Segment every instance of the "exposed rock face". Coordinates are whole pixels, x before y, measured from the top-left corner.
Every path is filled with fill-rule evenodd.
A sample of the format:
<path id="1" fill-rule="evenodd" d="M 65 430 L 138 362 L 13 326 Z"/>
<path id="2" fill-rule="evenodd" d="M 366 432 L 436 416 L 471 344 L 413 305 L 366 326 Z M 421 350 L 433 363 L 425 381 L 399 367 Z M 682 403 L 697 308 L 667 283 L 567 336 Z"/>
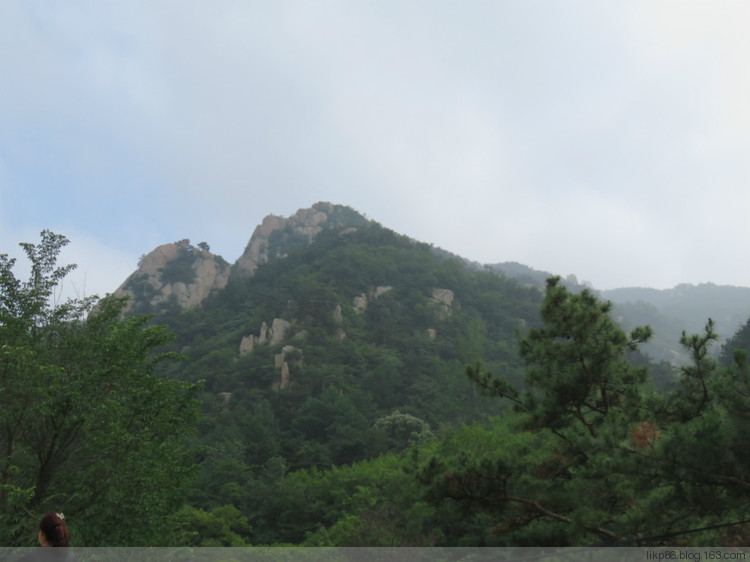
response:
<path id="1" fill-rule="evenodd" d="M 273 384 L 273 388 L 276 390 L 282 390 L 288 387 L 290 380 L 290 372 L 289 365 L 287 361 L 287 356 L 295 352 L 301 354 L 301 350 L 291 345 L 287 345 L 282 348 L 281 353 L 277 354 L 274 358 L 275 367 L 280 370 L 278 376 Z M 294 364 L 300 364 L 302 360 L 300 356 Z"/>
<path id="2" fill-rule="evenodd" d="M 353 307 L 358 314 L 362 314 L 366 311 L 368 303 L 366 295 L 363 293 L 353 298 Z"/>
<path id="3" fill-rule="evenodd" d="M 452 306 L 454 298 L 453 290 L 436 288 L 432 292 L 432 300 L 439 305 L 439 316 L 442 320 L 451 315 L 452 311 Z"/>
<path id="4" fill-rule="evenodd" d="M 282 342 L 286 336 L 291 326 L 290 322 L 280 318 L 276 318 L 272 321 L 270 329 L 264 321 L 260 329 L 260 334 L 256 336 L 252 334 L 243 337 L 240 343 L 239 350 L 239 355 L 244 355 L 253 351 L 256 345 L 274 345 Z M 289 362 L 286 357 L 293 352 L 300 355 L 293 364 L 298 365 L 302 362 L 300 349 L 291 345 L 284 345 L 279 353 L 274 356 L 274 367 L 279 371 L 272 384 L 272 388 L 276 390 L 283 390 L 289 385 L 290 376 Z M 304 332 L 296 335 L 304 338 Z"/>
<path id="5" fill-rule="evenodd" d="M 435 288 L 432 292 L 432 298 L 436 301 L 441 303 L 447 307 L 451 308 L 454 298 L 454 294 L 452 290 L 446 289 Z"/>
<path id="6" fill-rule="evenodd" d="M 374 288 L 373 293 L 373 299 L 377 298 L 383 294 L 393 289 L 393 287 L 389 286 L 378 286 Z"/>
<path id="7" fill-rule="evenodd" d="M 352 306 L 357 314 L 364 314 L 368 306 L 368 297 L 364 292 L 359 295 L 354 297 L 352 302 Z M 370 292 L 371 298 L 374 300 L 380 296 L 392 290 L 393 286 L 375 286 Z"/>
<path id="8" fill-rule="evenodd" d="M 291 326 L 290 322 L 276 317 L 272 322 L 270 329 L 266 322 L 262 322 L 258 335 L 251 334 L 243 337 L 240 343 L 239 350 L 240 356 L 252 352 L 255 346 L 266 344 L 275 345 L 282 342 L 286 336 L 287 332 Z"/>
<path id="9" fill-rule="evenodd" d="M 368 221 L 350 208 L 325 202 L 320 202 L 307 209 L 301 209 L 288 218 L 272 215 L 266 216 L 260 225 L 256 227 L 244 251 L 235 263 L 238 273 L 251 275 L 256 271 L 257 267 L 273 258 L 280 257 L 292 246 L 309 244 L 323 229 L 341 226 L 348 227 L 340 234 L 345 235 L 356 231 L 355 227 Z"/>
<path id="10" fill-rule="evenodd" d="M 143 258 L 138 268 L 115 292 L 116 296 L 130 295 L 131 299 L 124 312 L 153 312 L 153 307 L 173 301 L 181 307 L 188 309 L 199 305 L 212 290 L 226 287 L 232 269 L 224 259 L 209 252 L 208 246 L 201 242 L 196 249 L 185 239 L 175 243 L 161 245 Z M 369 220 L 349 207 L 320 202 L 307 209 L 301 209 L 289 218 L 271 215 L 266 216 L 256 228 L 242 256 L 236 261 L 234 270 L 239 274 L 253 274 L 259 265 L 273 258 L 283 256 L 291 249 L 308 244 L 324 229 L 342 227 L 341 236 L 352 235 L 359 226 L 367 224 Z"/>
<path id="11" fill-rule="evenodd" d="M 333 312 L 333 318 L 334 322 L 338 325 L 341 325 L 343 321 L 342 309 L 340 305 L 336 305 Z"/>
<path id="12" fill-rule="evenodd" d="M 131 299 L 125 310 L 126 314 L 141 303 L 153 307 L 169 301 L 174 298 L 177 304 L 186 309 L 198 306 L 212 290 L 226 287 L 230 271 L 229 265 L 219 256 L 212 254 L 206 249 L 193 247 L 188 239 L 174 243 L 161 245 L 143 258 L 138 268 L 115 292 L 116 296 L 130 295 Z"/>
<path id="13" fill-rule="evenodd" d="M 239 353 L 241 356 L 252 352 L 257 341 L 258 337 L 251 334 L 242 338 L 239 349 Z"/>
<path id="14" fill-rule="evenodd" d="M 288 219 L 273 215 L 268 215 L 263 220 L 261 224 L 256 227 L 246 248 L 242 256 L 236 261 L 237 271 L 253 274 L 259 265 L 268 261 L 268 248 L 270 235 L 275 231 L 279 231 L 286 226 Z"/>
<path id="15" fill-rule="evenodd" d="M 287 331 L 291 325 L 288 321 L 279 318 L 275 318 L 272 323 L 272 324 L 269 336 L 270 338 L 270 344 L 274 345 L 282 342 L 285 336 Z"/>

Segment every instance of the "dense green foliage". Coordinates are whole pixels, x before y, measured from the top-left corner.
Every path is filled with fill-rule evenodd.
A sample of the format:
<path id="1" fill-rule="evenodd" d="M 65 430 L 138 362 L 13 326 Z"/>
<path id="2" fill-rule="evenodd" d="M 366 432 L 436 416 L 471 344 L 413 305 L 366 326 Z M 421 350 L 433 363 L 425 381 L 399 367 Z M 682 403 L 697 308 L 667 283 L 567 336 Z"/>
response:
<path id="1" fill-rule="evenodd" d="M 322 232 L 310 245 L 294 245 L 282 260 L 271 260 L 249 278 L 234 276 L 228 288 L 191 312 L 175 310 L 161 317 L 180 335 L 174 347 L 193 358 L 192 363 L 173 366 L 169 376 L 207 380 L 201 436 L 205 451 L 200 478 L 189 502 L 206 513 L 232 505 L 246 518 L 250 529 L 244 539 L 251 544 L 366 545 L 499 545 L 582 544 L 626 540 L 727 519 L 735 508 L 705 514 L 679 498 L 682 489 L 674 474 L 663 474 L 669 462 L 657 445 L 679 443 L 698 421 L 690 409 L 695 383 L 688 366 L 679 374 L 667 365 L 651 366 L 636 349 L 653 336 L 649 328 L 633 326 L 627 335 L 611 316 L 612 307 L 587 290 L 574 295 L 554 280 L 544 294 L 489 271 L 478 271 L 371 223 L 344 234 L 340 228 Z M 257 346 L 240 357 L 238 342 L 275 318 L 285 319 L 291 328 L 281 343 Z M 279 370 L 273 358 L 289 343 L 295 347 L 289 363 L 289 385 L 279 389 Z M 450 289 L 455 297 L 449 307 L 432 297 L 434 288 Z M 352 300 L 364 294 L 367 309 L 356 311 Z M 689 356 L 691 341 L 687 335 L 682 342 Z M 716 381 L 726 376 L 713 369 Z"/>
<path id="2" fill-rule="evenodd" d="M 579 545 L 603 543 L 648 544 L 730 544 L 737 540 L 737 528 L 723 528 L 689 535 L 673 534 L 743 520 L 750 500 L 746 452 L 750 373 L 742 363 L 722 371 L 709 353 L 709 345 L 717 338 L 710 320 L 701 335 L 683 335 L 681 342 L 693 362 L 682 369 L 671 393 L 655 393 L 646 386 L 646 371 L 629 363 L 627 351 L 650 336 L 649 328 L 637 328 L 627 337 L 608 316 L 610 305 L 601 303 L 588 292 L 572 296 L 554 280 L 550 280 L 541 312 L 546 327 L 528 332 L 519 349 L 527 364 L 524 392 L 475 368 L 468 373 L 488 391 L 515 402 L 516 415 L 505 417 L 505 429 L 483 436 L 485 444 L 495 438 L 496 443 L 479 449 L 465 444 L 431 454 L 422 474 L 439 505 L 458 503 L 486 522 L 471 544 L 524 545 Z M 448 542 L 460 541 L 467 536 L 463 532 Z"/>
<path id="3" fill-rule="evenodd" d="M 682 368 L 652 364 L 637 350 L 654 335 L 649 327 L 623 324 L 612 317 L 612 305 L 580 287 L 571 290 L 552 277 L 543 292 L 488 270 L 481 271 L 443 253 L 342 211 L 336 222 L 310 242 L 290 228 L 270 239 L 272 258 L 250 277 L 234 271 L 227 286 L 188 311 L 167 303 L 150 321 L 141 316 L 121 317 L 122 301 L 111 298 L 51 306 L 47 296 L 68 269 L 53 266 L 64 239 L 47 233 L 40 247 L 26 245 L 28 256 L 39 266 L 26 285 L 14 280 L 11 261 L 3 256 L 0 269 L 3 405 L 0 421 L 14 444 L 1 437 L 0 530 L 9 542 L 27 543 L 33 514 L 50 506 L 67 511 L 78 544 L 178 544 L 194 546 L 293 545 L 320 546 L 439 546 L 639 544 L 739 544 L 745 540 L 742 525 L 686 534 L 677 533 L 742 520 L 750 501 L 750 460 L 744 446 L 750 426 L 750 373 L 746 364 L 747 326 L 731 339 L 717 360 L 711 348 L 717 339 L 712 321 L 698 334 L 684 334 L 679 342 L 689 360 Z M 161 274 L 185 282 L 191 256 L 182 255 Z M 106 524 L 115 515 L 136 522 L 109 536 Z M 193 408 L 196 391 L 203 411 L 196 421 Z M 148 310 L 147 301 L 136 294 L 136 311 Z M 40 440 L 39 435 L 60 435 L 62 440 Z M 184 361 L 161 361 L 178 353 Z"/>
<path id="4" fill-rule="evenodd" d="M 689 366 L 680 375 L 667 365 L 650 366 L 636 348 L 653 336 L 650 328 L 633 326 L 628 336 L 611 316 L 612 307 L 587 290 L 575 295 L 553 281 L 541 302 L 539 292 L 491 272 L 475 270 L 373 224 L 348 233 L 333 229 L 259 268 L 252 278 L 233 277 L 228 288 L 196 310 L 163 317 L 180 336 L 176 347 L 195 359 L 170 374 L 193 380 L 206 376 L 205 416 L 201 432 L 207 452 L 192 504 L 207 511 L 233 504 L 250 522 L 249 543 L 453 545 L 522 544 L 582 544 L 630 539 L 673 529 L 683 517 L 686 525 L 716 521 L 718 515 L 686 514 L 676 497 L 674 476 L 654 476 L 667 462 L 662 456 L 645 460 L 643 448 L 669 442 L 679 424 L 694 423 L 690 413 L 675 420 L 674 407 L 693 399 Z M 287 319 L 291 330 L 283 342 L 239 356 L 237 342 L 273 318 Z M 273 357 L 289 342 L 295 347 L 288 386 L 281 389 Z M 449 308 L 432 298 L 435 288 L 450 289 L 455 297 Z M 357 312 L 351 302 L 359 295 L 367 296 L 367 309 Z M 659 511 L 668 492 L 672 510 Z M 505 397 L 505 401 L 485 398 L 480 391 Z M 488 418 L 503 412 L 504 416 L 486 426 Z M 386 457 L 398 470 L 383 469 Z M 382 481 L 390 473 L 399 483 Z M 231 392 L 228 401 L 215 396 Z M 687 335 L 682 345 L 691 353 Z"/>
<path id="5" fill-rule="evenodd" d="M 374 544 L 478 546 L 517 546 L 611 544 L 667 544 L 724 545 L 744 543 L 743 525 L 725 525 L 743 520 L 750 499 L 745 448 L 750 379 L 746 366 L 738 363 L 730 369 L 720 369 L 707 350 L 716 337 L 710 321 L 701 335 L 684 334 L 681 341 L 693 363 L 683 368 L 671 393 L 655 393 L 647 384 L 647 370 L 628 361 L 633 348 L 650 336 L 649 328 L 639 328 L 626 336 L 608 316 L 609 307 L 590 294 L 572 295 L 551 280 L 541 311 L 545 327 L 529 330 L 519 346 L 527 365 L 523 390 L 474 366 L 468 373 L 482 388 L 515 404 L 514 412 L 481 424 L 459 426 L 436 439 L 416 446 L 410 455 L 389 458 L 400 470 L 386 470 L 383 457 L 345 469 L 343 475 L 360 474 L 351 485 L 338 479 L 342 469 L 310 474 L 293 473 L 279 482 L 278 502 L 286 503 L 302 475 L 308 495 L 291 511 L 301 516 L 283 520 L 308 530 L 303 544 L 363 545 Z M 300 542 L 301 536 L 285 535 L 285 539 Z M 311 533 L 316 520 L 325 527 Z M 315 511 L 312 505 L 326 506 L 324 511 Z M 339 509 L 338 520 L 329 524 Z"/>
<path id="6" fill-rule="evenodd" d="M 228 287 L 193 311 L 174 310 L 158 318 L 179 335 L 172 349 L 193 358 L 190 363 L 170 365 L 168 375 L 191 381 L 205 379 L 205 419 L 202 431 L 211 450 L 232 447 L 236 461 L 252 469 L 279 455 L 290 469 L 325 467 L 367 459 L 396 446 L 375 427 L 376 421 L 399 410 L 435 428 L 480 418 L 496 411 L 499 406 L 481 398 L 462 374 L 466 363 L 480 358 L 497 370 L 516 371 L 521 364 L 515 346 L 515 331 L 524 321 L 533 322 L 541 294 L 491 273 L 471 271 L 457 262 L 436 257 L 430 248 L 373 225 L 342 235 L 340 230 L 323 231 L 310 245 L 263 265 L 251 278 L 233 277 Z M 283 342 L 274 345 L 256 345 L 251 353 L 239 355 L 241 338 L 260 332 L 263 321 L 270 325 L 274 318 L 284 319 L 291 325 Z M 273 359 L 289 343 L 296 349 L 287 356 L 291 384 L 278 392 L 279 370 Z M 455 297 L 449 308 L 432 297 L 435 288 L 451 289 Z M 351 303 L 361 294 L 367 297 L 367 309 L 358 313 Z M 374 297 L 376 287 L 392 288 Z M 220 506 L 229 498 L 216 499 Z"/>
<path id="7" fill-rule="evenodd" d="M 73 266 L 56 267 L 58 253 L 68 240 L 45 230 L 40 245 L 22 245 L 31 264 L 31 277 L 23 283 L 13 275 L 14 260 L 0 254 L 0 519 L 0 540 L 4 544 L 32 545 L 39 514 L 51 509 L 63 510 L 69 515 L 77 544 L 99 545 L 156 544 L 169 542 L 170 516 L 181 505 L 187 480 L 195 468 L 185 440 L 196 419 L 195 387 L 153 376 L 154 366 L 166 356 L 150 353 L 172 338 L 162 326 L 148 326 L 146 317 L 121 318 L 123 302 L 115 298 L 71 300 L 59 305 L 49 302 L 55 288 Z"/>

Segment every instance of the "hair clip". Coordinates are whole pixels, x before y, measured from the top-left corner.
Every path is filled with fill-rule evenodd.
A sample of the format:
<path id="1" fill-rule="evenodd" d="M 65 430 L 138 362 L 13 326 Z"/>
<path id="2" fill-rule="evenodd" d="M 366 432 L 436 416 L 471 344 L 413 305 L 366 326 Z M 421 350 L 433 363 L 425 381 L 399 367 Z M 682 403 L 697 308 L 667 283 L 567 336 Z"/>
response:
<path id="1" fill-rule="evenodd" d="M 65 520 L 64 514 L 62 512 L 58 512 L 57 514 L 59 518 L 59 519 L 64 520 Z"/>

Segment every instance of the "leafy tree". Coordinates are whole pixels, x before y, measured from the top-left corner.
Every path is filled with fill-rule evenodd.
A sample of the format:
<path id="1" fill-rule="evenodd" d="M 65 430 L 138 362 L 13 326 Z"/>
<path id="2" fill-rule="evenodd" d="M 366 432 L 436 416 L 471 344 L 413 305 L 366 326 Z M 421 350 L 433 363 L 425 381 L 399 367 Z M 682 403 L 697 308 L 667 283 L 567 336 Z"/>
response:
<path id="1" fill-rule="evenodd" d="M 376 433 L 382 435 L 387 441 L 386 446 L 388 450 L 401 450 L 426 440 L 434 438 L 434 435 L 431 430 L 429 424 L 418 418 L 409 414 L 397 410 L 392 413 L 377 420 L 373 427 Z"/>
<path id="2" fill-rule="evenodd" d="M 54 289 L 74 266 L 56 266 L 59 253 L 69 240 L 62 236 L 43 230 L 40 244 L 21 244 L 31 264 L 30 280 L 21 283 L 12 272 L 16 261 L 0 254 L 0 535 L 2 544 L 31 544 L 38 513 L 51 509 L 63 510 L 68 516 L 76 544 L 139 545 L 169 542 L 170 516 L 179 509 L 193 459 L 185 443 L 197 414 L 194 386 L 153 376 L 153 367 L 168 356 L 152 352 L 172 338 L 163 326 L 149 326 L 145 317 L 121 318 L 125 299 L 103 298 L 70 299 L 61 305 L 50 302 Z"/>
<path id="3" fill-rule="evenodd" d="M 431 539 L 425 531 L 427 518 L 434 509 L 420 498 L 412 475 L 404 470 L 406 462 L 404 458 L 393 454 L 387 454 L 374 459 L 322 471 L 317 469 L 299 470 L 288 474 L 259 494 L 257 500 L 266 504 L 265 509 L 252 519 L 254 544 L 293 543 L 309 546 L 414 546 L 431 544 Z"/>
<path id="4" fill-rule="evenodd" d="M 237 547 L 250 546 L 245 540 L 251 530 L 246 517 L 242 516 L 237 508 L 231 505 L 226 505 L 207 511 L 186 506 L 178 513 L 178 526 L 177 543 L 182 546 L 219 547 Z"/>

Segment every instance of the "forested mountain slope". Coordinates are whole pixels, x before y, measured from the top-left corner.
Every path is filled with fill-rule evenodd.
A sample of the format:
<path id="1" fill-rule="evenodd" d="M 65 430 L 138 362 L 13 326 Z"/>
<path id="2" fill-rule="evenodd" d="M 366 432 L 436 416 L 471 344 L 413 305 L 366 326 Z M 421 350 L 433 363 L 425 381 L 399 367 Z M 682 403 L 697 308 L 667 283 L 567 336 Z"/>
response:
<path id="1" fill-rule="evenodd" d="M 491 273 L 474 271 L 459 262 L 436 256 L 427 245 L 416 243 L 374 224 L 352 230 L 342 227 L 322 231 L 312 242 L 258 267 L 253 275 L 232 275 L 226 287 L 206 299 L 199 308 L 184 309 L 176 304 L 162 307 L 154 320 L 166 323 L 178 336 L 173 348 L 189 359 L 172 365 L 168 375 L 188 381 L 205 380 L 205 405 L 215 416 L 213 445 L 228 440 L 243 446 L 242 462 L 256 466 L 280 455 L 288 467 L 330 466 L 365 458 L 397 445 L 371 433 L 376 421 L 397 411 L 415 416 L 433 428 L 477 419 L 497 408 L 479 397 L 464 375 L 465 364 L 482 361 L 495 370 L 515 376 L 519 368 L 515 330 L 537 323 L 540 292 Z"/>
<path id="2" fill-rule="evenodd" d="M 649 324 L 655 329 L 655 339 L 644 347 L 644 351 L 656 359 L 683 364 L 689 359 L 680 351 L 679 338 L 682 331 L 699 332 L 709 317 L 715 321 L 717 335 L 721 344 L 730 338 L 750 317 L 750 288 L 718 285 L 707 283 L 698 285 L 681 284 L 671 289 L 661 290 L 645 288 L 625 288 L 601 291 L 600 296 L 614 303 L 614 313 L 620 320 L 626 329 L 636 325 Z"/>
<path id="3" fill-rule="evenodd" d="M 690 359 L 679 344 L 682 331 L 699 332 L 709 318 L 715 320 L 718 339 L 722 343 L 732 336 L 750 316 L 750 288 L 718 285 L 707 283 L 698 285 L 682 284 L 670 289 L 656 289 L 635 287 L 599 290 L 585 283 L 579 284 L 575 275 L 568 275 L 562 282 L 570 291 L 579 292 L 586 287 L 595 290 L 602 299 L 611 301 L 614 305 L 612 313 L 620 325 L 627 330 L 639 325 L 651 325 L 655 332 L 654 338 L 642 346 L 642 351 L 655 361 L 663 361 L 677 365 L 684 364 Z M 489 265 L 491 269 L 502 273 L 524 284 L 543 287 L 546 279 L 558 273 L 535 270 L 525 265 L 507 262 Z"/>
<path id="4" fill-rule="evenodd" d="M 144 511 L 160 528 L 147 537 L 129 525 L 109 543 L 202 545 L 295 544 L 324 546 L 401 545 L 579 545 L 618 541 L 660 544 L 660 535 L 706 528 L 722 530 L 693 537 L 711 544 L 734 544 L 746 535 L 732 522 L 746 512 L 747 470 L 748 323 L 734 335 L 715 362 L 717 333 L 712 322 L 680 339 L 689 361 L 680 370 L 664 363 L 654 366 L 637 350 L 653 336 L 650 327 L 627 328 L 617 309 L 571 279 L 549 278 L 541 289 L 523 265 L 509 268 L 527 276 L 517 280 L 393 232 L 347 208 L 322 203 L 288 218 L 269 217 L 256 229 L 242 257 L 232 266 L 201 241 L 195 248 L 187 240 L 161 246 L 143 258 L 140 267 L 117 292 L 131 296 L 124 318 L 122 298 L 53 305 L 44 298 L 68 269 L 54 270 L 54 259 L 65 238 L 44 232 L 41 246 L 25 245 L 28 255 L 43 266 L 27 285 L 12 277 L 13 261 L 0 254 L 0 329 L 6 361 L 3 376 L 25 401 L 6 399 L 3 435 L 12 435 L 18 419 L 41 415 L 39 429 L 24 433 L 24 445 L 8 461 L 0 494 L 9 514 L 66 497 L 88 546 L 102 541 L 101 513 Z M 84 459 L 60 452 L 44 496 L 32 493 L 39 474 L 50 470 L 37 435 L 59 423 L 68 423 L 81 443 L 90 443 Z M 94 480 L 105 466 L 106 501 L 77 492 L 62 475 L 75 471 Z M 0 516 L 0 531 L 20 542 L 25 535 L 21 515 Z M 54 372 L 56 384 L 48 389 L 46 374 Z"/>
<path id="5" fill-rule="evenodd" d="M 161 374 L 184 381 L 203 381 L 203 418 L 199 428 L 201 474 L 188 501 L 194 508 L 208 510 L 229 505 L 243 513 L 256 530 L 252 542 L 300 541 L 301 535 L 268 529 L 273 519 L 259 501 L 278 479 L 301 469 L 328 469 L 399 451 L 437 435 L 447 428 L 497 415 L 504 406 L 481 395 L 464 374 L 466 365 L 481 361 L 489 368 L 520 382 L 521 364 L 517 349 L 517 331 L 537 324 L 542 292 L 491 272 L 480 271 L 368 220 L 355 227 L 342 224 L 321 230 L 307 242 L 282 231 L 294 244 L 275 246 L 280 256 L 261 261 L 252 273 L 234 267 L 225 287 L 214 291 L 197 306 L 186 308 L 174 297 L 152 307 L 155 323 L 165 323 L 178 337 L 166 350 L 180 352 L 186 360 L 169 364 Z M 203 249 L 181 259 L 202 259 Z"/>
<path id="6" fill-rule="evenodd" d="M 206 421 L 201 433 L 212 448 L 234 447 L 236 460 L 246 466 L 259 466 L 273 458 L 282 460 L 287 469 L 329 466 L 356 461 L 408 443 L 390 441 L 374 430 L 376 422 L 396 412 L 410 415 L 433 430 L 478 419 L 497 412 L 497 404 L 484 400 L 463 374 L 466 365 L 480 361 L 493 372 L 506 374 L 511 381 L 520 381 L 522 368 L 517 349 L 518 334 L 538 324 L 538 306 L 542 296 L 541 273 L 519 264 L 499 264 L 482 269 L 458 257 L 397 234 L 343 206 L 319 203 L 288 218 L 269 216 L 255 230 L 242 256 L 231 266 L 202 243 L 196 249 L 186 241 L 161 247 L 144 258 L 142 267 L 125 282 L 119 293 L 132 295 L 132 312 L 155 314 L 155 323 L 166 323 L 178 338 L 170 349 L 182 353 L 187 360 L 170 366 L 167 375 L 189 382 L 203 381 Z M 616 305 L 612 315 L 625 330 L 649 323 L 656 330 L 651 349 L 656 359 L 674 359 L 669 350 L 678 350 L 681 330 L 699 331 L 701 326 L 685 326 L 642 303 Z M 564 283 L 574 293 L 583 289 L 571 275 Z M 661 367 L 660 385 L 672 375 Z M 674 305 L 664 313 L 678 314 L 680 308 Z M 742 295 L 731 293 L 726 303 Z M 718 312 L 728 312 L 725 302 Z"/>
<path id="7" fill-rule="evenodd" d="M 210 294 L 225 288 L 231 275 L 242 277 L 251 276 L 260 265 L 286 256 L 290 251 L 304 248 L 321 232 L 335 228 L 344 230 L 377 224 L 349 207 L 320 202 L 289 217 L 269 215 L 255 229 L 243 253 L 232 266 L 220 256 L 213 255 L 204 241 L 193 247 L 188 240 L 162 245 L 143 257 L 138 269 L 125 281 L 115 294 L 132 296 L 127 311 L 139 313 L 153 313 L 175 304 L 188 309 L 197 306 Z M 750 316 L 750 288 L 722 286 L 707 283 L 698 286 L 682 285 L 666 290 L 631 288 L 597 291 L 601 298 L 614 303 L 613 315 L 625 330 L 645 323 L 655 328 L 655 337 L 642 348 L 655 361 L 684 364 L 688 359 L 678 342 L 682 331 L 694 332 L 700 330 L 708 318 L 714 319 L 719 342 L 725 342 Z M 494 271 L 527 287 L 537 287 L 541 292 L 547 278 L 560 273 L 536 270 L 529 266 L 513 262 L 507 262 L 484 265 L 469 261 L 432 246 L 431 251 L 437 256 L 463 264 L 480 271 Z M 575 275 L 569 274 L 562 282 L 568 290 L 578 292 L 591 285 L 578 282 Z"/>

